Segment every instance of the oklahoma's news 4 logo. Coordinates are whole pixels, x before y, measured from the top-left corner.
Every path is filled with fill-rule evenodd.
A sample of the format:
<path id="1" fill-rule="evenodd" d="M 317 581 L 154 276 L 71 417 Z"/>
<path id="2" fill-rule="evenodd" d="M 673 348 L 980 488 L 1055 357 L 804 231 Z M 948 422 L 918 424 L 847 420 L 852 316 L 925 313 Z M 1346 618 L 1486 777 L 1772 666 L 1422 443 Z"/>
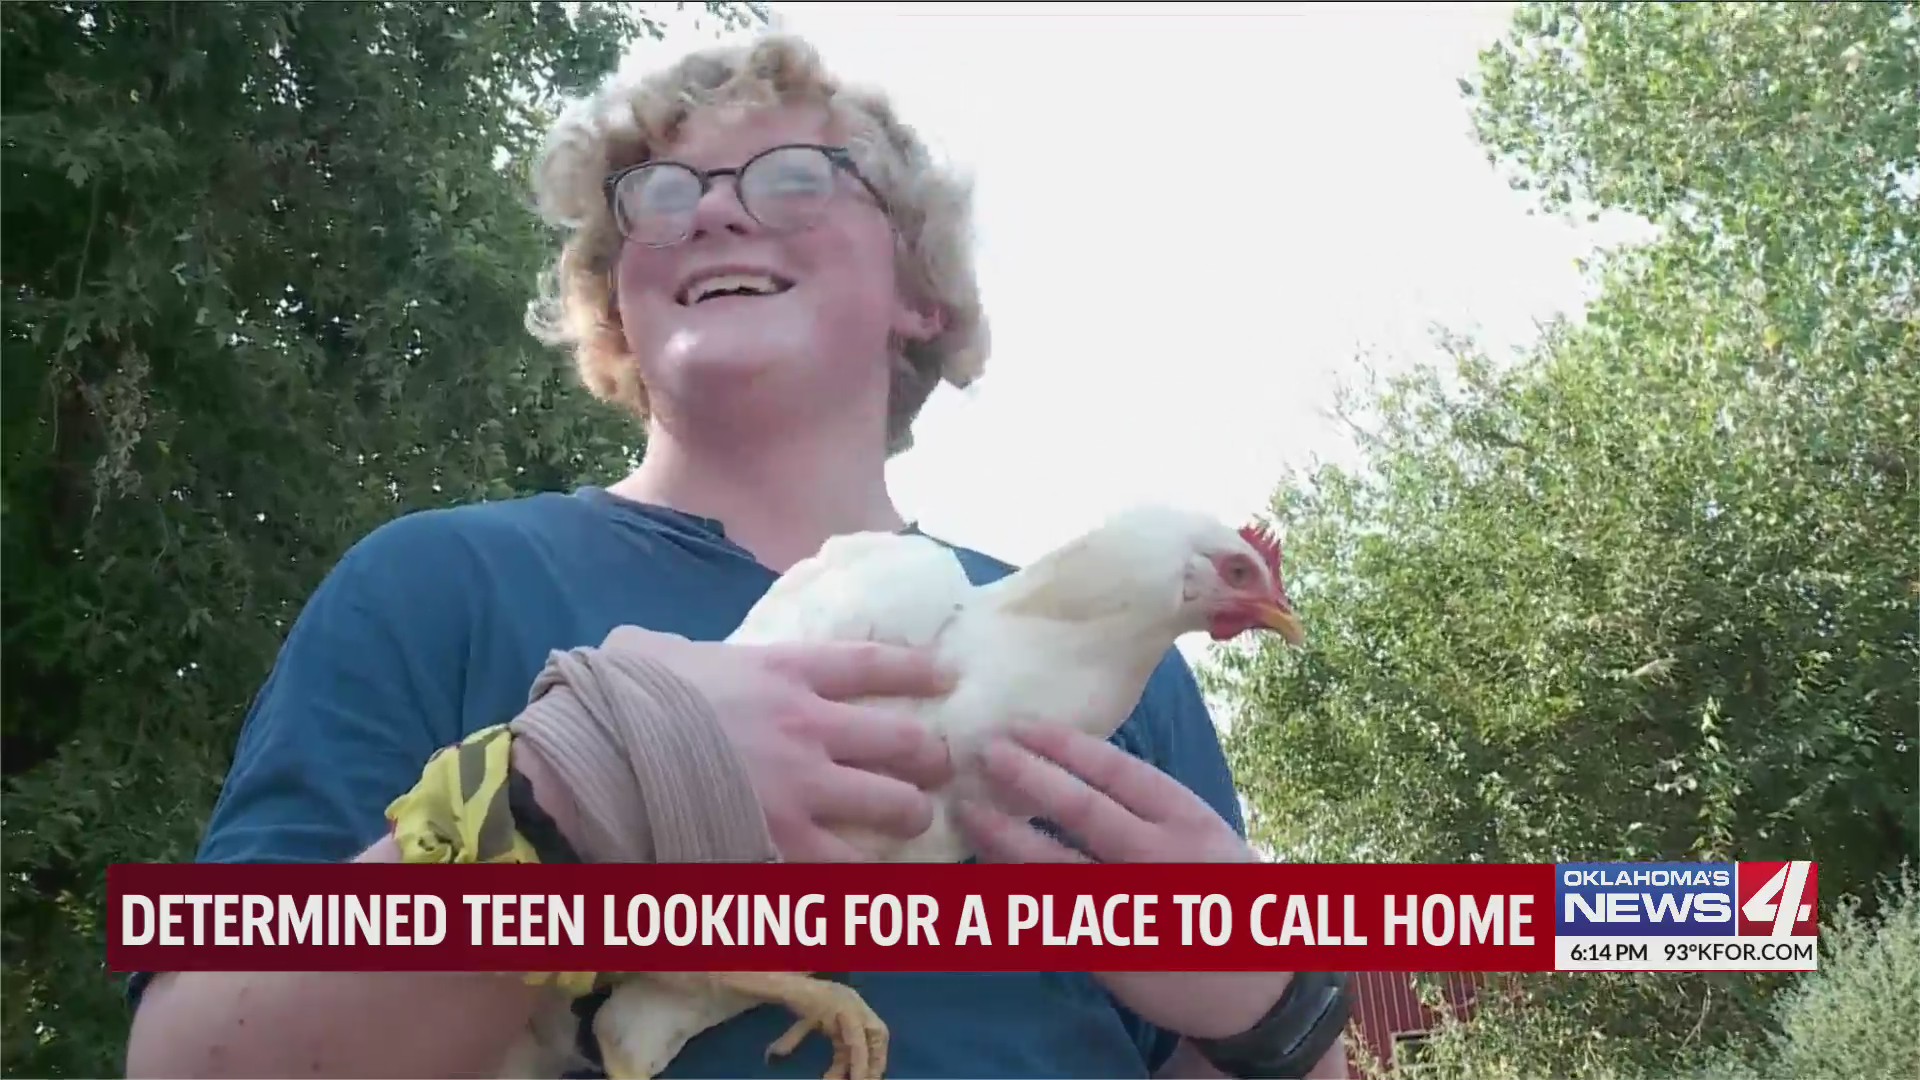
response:
<path id="1" fill-rule="evenodd" d="M 1659 863 L 1581 863 L 1556 865 L 1555 933 L 1569 937 L 1704 936 L 1781 938 L 1817 936 L 1817 867 L 1810 861 L 1785 862 Z"/>
<path id="2" fill-rule="evenodd" d="M 1736 894 L 1739 936 L 1771 937 L 1816 936 L 1818 921 L 1817 886 L 1817 865 L 1810 861 L 1738 863 Z"/>

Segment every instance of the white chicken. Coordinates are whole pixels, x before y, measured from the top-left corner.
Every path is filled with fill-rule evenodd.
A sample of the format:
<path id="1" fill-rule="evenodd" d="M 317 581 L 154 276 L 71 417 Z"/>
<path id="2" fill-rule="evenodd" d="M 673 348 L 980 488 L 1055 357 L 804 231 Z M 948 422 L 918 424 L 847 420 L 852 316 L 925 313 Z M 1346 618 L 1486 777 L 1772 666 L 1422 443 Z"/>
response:
<path id="1" fill-rule="evenodd" d="M 1221 642 L 1251 630 L 1271 629 L 1296 646 L 1304 637 L 1281 579 L 1279 545 L 1263 527 L 1233 528 L 1201 515 L 1155 505 L 1126 511 L 1025 569 L 976 587 L 950 549 L 917 534 L 863 533 L 835 537 L 776 581 L 728 640 L 745 643 L 868 640 L 930 650 L 958 675 L 954 689 L 942 699 L 892 702 L 946 737 L 964 788 L 969 760 L 996 730 L 1026 717 L 1069 720 L 1096 737 L 1108 738 L 1126 721 L 1167 650 L 1186 632 L 1205 632 Z M 714 972 L 623 974 L 593 1021 L 605 1068 L 611 1080 L 640 1080 L 656 1076 L 694 1036 L 763 1002 L 781 1003 L 799 1018 L 768 1054 L 787 1054 L 816 1028 L 835 1044 L 828 1080 L 869 1080 L 884 1074 L 888 1029 L 852 988 L 801 972 Z M 947 812 L 955 792 L 949 789 L 930 829 L 908 842 L 872 835 L 846 837 L 876 861 L 957 863 L 971 854 Z"/>

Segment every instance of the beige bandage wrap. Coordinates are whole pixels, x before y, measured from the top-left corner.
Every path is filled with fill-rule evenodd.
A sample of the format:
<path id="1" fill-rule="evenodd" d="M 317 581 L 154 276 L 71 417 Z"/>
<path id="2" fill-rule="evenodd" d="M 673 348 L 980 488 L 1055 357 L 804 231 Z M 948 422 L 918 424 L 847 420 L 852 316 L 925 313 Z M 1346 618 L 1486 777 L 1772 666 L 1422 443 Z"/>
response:
<path id="1" fill-rule="evenodd" d="M 551 767 L 576 804 L 580 820 L 571 841 L 584 861 L 617 863 L 772 862 L 779 858 L 748 774 L 703 693 L 658 661 L 629 649 L 599 647 L 553 652 L 531 688 L 529 706 L 510 724 L 517 739 L 529 745 Z"/>

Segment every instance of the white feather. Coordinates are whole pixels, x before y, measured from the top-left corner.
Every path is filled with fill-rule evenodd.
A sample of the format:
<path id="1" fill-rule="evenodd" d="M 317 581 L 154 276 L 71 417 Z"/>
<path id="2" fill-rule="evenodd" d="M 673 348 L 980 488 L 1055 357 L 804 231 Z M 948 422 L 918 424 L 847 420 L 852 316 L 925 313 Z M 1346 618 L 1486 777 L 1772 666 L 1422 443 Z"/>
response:
<path id="1" fill-rule="evenodd" d="M 726 641 L 731 643 L 762 644 L 844 641 L 874 641 L 920 649 L 932 644 L 945 623 L 974 590 L 954 552 L 923 535 L 865 532 L 829 538 L 815 555 L 799 563 L 775 581 Z"/>

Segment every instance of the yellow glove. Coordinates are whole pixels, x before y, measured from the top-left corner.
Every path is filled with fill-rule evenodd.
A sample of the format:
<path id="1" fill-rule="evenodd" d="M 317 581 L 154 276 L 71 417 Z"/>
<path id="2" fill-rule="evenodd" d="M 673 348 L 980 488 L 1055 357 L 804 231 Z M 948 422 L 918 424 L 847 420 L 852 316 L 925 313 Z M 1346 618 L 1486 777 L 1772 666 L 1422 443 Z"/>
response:
<path id="1" fill-rule="evenodd" d="M 511 752 L 514 735 L 507 724 L 481 728 L 454 745 L 440 749 L 429 758 L 415 787 L 395 800 L 387 808 L 386 817 L 405 864 L 539 863 L 543 860 L 516 820 L 516 807 L 529 814 L 537 811 L 526 781 L 512 770 Z M 525 979 L 532 985 L 550 983 L 575 997 L 590 993 L 595 988 L 597 972 L 546 972 L 526 974 Z"/>

